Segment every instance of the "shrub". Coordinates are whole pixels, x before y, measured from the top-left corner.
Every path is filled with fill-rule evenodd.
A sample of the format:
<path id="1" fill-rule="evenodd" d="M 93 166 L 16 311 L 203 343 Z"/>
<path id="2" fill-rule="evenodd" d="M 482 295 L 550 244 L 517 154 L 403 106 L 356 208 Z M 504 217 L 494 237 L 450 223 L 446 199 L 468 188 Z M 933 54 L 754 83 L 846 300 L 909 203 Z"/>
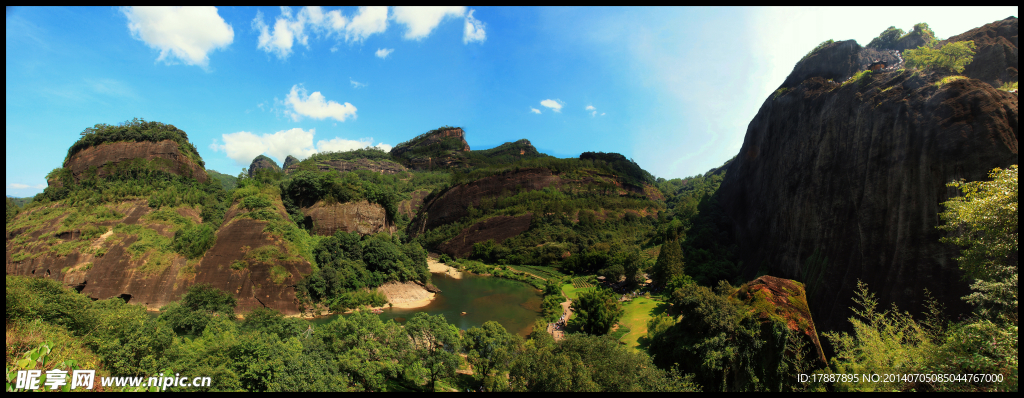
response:
<path id="1" fill-rule="evenodd" d="M 241 202 L 239 206 L 250 211 L 258 209 L 269 207 L 272 205 L 271 201 L 263 195 L 253 195 L 245 197 Z"/>
<path id="2" fill-rule="evenodd" d="M 172 248 L 177 252 L 189 259 L 194 259 L 203 256 L 207 250 L 213 247 L 216 237 L 213 227 L 208 224 L 203 224 L 199 225 L 194 225 L 177 230 L 172 243 Z"/>
<path id="3" fill-rule="evenodd" d="M 962 73 L 966 66 L 972 62 L 976 47 L 974 41 L 963 41 L 959 42 L 948 43 L 939 49 L 934 49 L 923 46 L 913 50 L 908 50 L 904 52 L 904 58 L 908 67 L 927 69 L 942 69 L 958 73 Z"/>

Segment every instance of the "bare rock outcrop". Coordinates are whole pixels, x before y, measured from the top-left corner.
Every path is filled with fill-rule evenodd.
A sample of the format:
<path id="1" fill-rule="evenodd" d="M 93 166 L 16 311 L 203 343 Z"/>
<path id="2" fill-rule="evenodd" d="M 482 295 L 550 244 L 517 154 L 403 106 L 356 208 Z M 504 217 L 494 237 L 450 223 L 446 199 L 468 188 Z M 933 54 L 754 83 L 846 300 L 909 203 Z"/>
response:
<path id="1" fill-rule="evenodd" d="M 336 231 L 351 232 L 357 232 L 361 234 L 374 234 L 378 232 L 386 232 L 393 233 L 395 229 L 394 224 L 386 220 L 386 213 L 384 208 L 378 204 L 366 201 L 328 204 L 322 200 L 310 207 L 302 208 L 302 212 L 311 219 L 314 234 L 325 236 L 333 235 Z"/>
<path id="2" fill-rule="evenodd" d="M 209 178 L 204 168 L 196 164 L 182 154 L 179 148 L 179 144 L 172 140 L 164 140 L 159 142 L 112 142 L 86 148 L 74 154 L 65 162 L 64 167 L 70 170 L 77 182 L 90 167 L 97 167 L 97 175 L 101 178 L 109 175 L 113 165 L 126 161 L 137 159 L 153 160 L 162 170 L 179 175 L 190 176 L 201 182 L 206 182 Z"/>
<path id="3" fill-rule="evenodd" d="M 732 220 L 744 276 L 753 277 L 762 267 L 770 274 L 805 282 L 810 308 L 819 326 L 826 330 L 845 329 L 857 280 L 865 281 L 886 307 L 890 301 L 913 313 L 922 312 L 925 288 L 957 314 L 970 310 L 960 298 L 969 292 L 954 258 L 959 253 L 955 247 L 939 243 L 938 218 L 942 203 L 958 193 L 945 184 L 956 179 L 983 180 L 990 169 L 1018 163 L 1018 97 L 971 78 L 936 85 L 943 75 L 908 71 L 875 73 L 841 86 L 825 79 L 840 77 L 856 68 L 857 43 L 841 42 L 818 52 L 796 66 L 784 85 L 794 89 L 766 100 L 749 125 L 741 151 L 729 167 L 718 194 L 724 212 Z"/>

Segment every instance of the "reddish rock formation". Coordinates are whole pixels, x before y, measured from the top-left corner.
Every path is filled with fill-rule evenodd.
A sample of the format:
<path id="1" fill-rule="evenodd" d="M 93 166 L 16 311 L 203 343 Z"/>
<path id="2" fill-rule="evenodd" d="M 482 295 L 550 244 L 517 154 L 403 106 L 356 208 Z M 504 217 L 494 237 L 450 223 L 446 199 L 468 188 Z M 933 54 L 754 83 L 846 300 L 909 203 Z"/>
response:
<path id="1" fill-rule="evenodd" d="M 177 142 L 170 140 L 166 140 L 155 143 L 146 141 L 138 142 L 115 142 L 89 147 L 76 153 L 64 164 L 64 168 L 70 169 L 76 181 L 81 178 L 82 174 L 91 167 L 97 167 L 97 176 L 102 177 L 109 175 L 108 168 L 103 166 L 109 163 L 115 164 L 125 161 L 135 159 L 158 160 L 158 165 L 165 171 L 180 175 L 190 176 L 202 182 L 206 182 L 209 178 L 204 168 L 194 163 L 180 152 Z"/>
<path id="2" fill-rule="evenodd" d="M 808 308 L 806 292 L 802 283 L 787 279 L 778 278 L 765 275 L 743 285 L 732 295 L 738 299 L 748 305 L 758 318 L 766 323 L 776 320 L 784 322 L 789 329 L 804 334 L 815 349 L 815 356 L 820 362 L 819 366 L 827 365 L 827 363 L 812 316 Z"/>
<path id="3" fill-rule="evenodd" d="M 395 229 L 394 224 L 387 222 L 385 209 L 378 204 L 364 201 L 328 205 L 323 201 L 319 201 L 311 207 L 302 208 L 302 212 L 312 220 L 314 235 L 329 236 L 340 230 L 346 232 L 357 232 L 361 234 L 373 234 L 384 231 L 393 233 Z"/>
<path id="4" fill-rule="evenodd" d="M 460 232 L 457 236 L 439 246 L 440 251 L 456 257 L 467 257 L 472 253 L 473 245 L 477 243 L 493 240 L 497 243 L 501 243 L 506 239 L 513 237 L 528 230 L 532 219 L 532 212 L 515 217 L 505 216 L 498 216 L 476 223 Z"/>
<path id="5" fill-rule="evenodd" d="M 744 274 L 751 278 L 762 267 L 772 274 L 805 282 L 810 306 L 818 325 L 826 330 L 847 329 L 856 281 L 861 279 L 878 295 L 883 307 L 894 301 L 902 309 L 917 313 L 923 309 L 923 292 L 926 288 L 956 314 L 970 310 L 960 298 L 969 292 L 956 263 L 957 248 L 939 243 L 938 218 L 942 203 L 958 192 L 944 185 L 956 179 L 983 180 L 990 169 L 1018 163 L 1018 98 L 975 79 L 961 79 L 937 87 L 941 75 L 906 72 L 877 73 L 843 87 L 827 83 L 825 78 L 840 78 L 856 69 L 858 46 L 850 41 L 830 46 L 798 64 L 784 85 L 793 90 L 766 101 L 749 125 L 739 156 L 731 164 L 717 195 L 725 213 L 732 219 Z M 824 261 L 810 259 L 817 252 Z"/>
<path id="6" fill-rule="evenodd" d="M 334 160 L 318 162 L 316 166 L 318 170 L 325 171 L 334 170 L 340 172 L 346 172 L 358 170 L 368 170 L 374 172 L 386 174 L 394 174 L 408 170 L 400 164 L 386 160 L 382 160 L 378 161 L 366 159 L 351 160 L 353 161 L 341 160 Z M 285 174 L 291 174 L 300 168 L 299 163 L 293 163 L 285 167 Z"/>
<path id="7" fill-rule="evenodd" d="M 470 152 L 470 147 L 465 139 L 465 133 L 460 127 L 447 127 L 431 131 L 408 142 L 402 143 L 393 148 L 390 153 L 393 158 L 401 160 L 405 166 L 415 170 L 430 170 L 438 168 L 463 167 L 467 165 L 461 153 Z M 444 154 L 438 157 L 413 155 L 421 150 L 426 150 L 430 152 L 439 152 Z M 441 146 L 451 139 L 457 140 L 457 148 Z"/>

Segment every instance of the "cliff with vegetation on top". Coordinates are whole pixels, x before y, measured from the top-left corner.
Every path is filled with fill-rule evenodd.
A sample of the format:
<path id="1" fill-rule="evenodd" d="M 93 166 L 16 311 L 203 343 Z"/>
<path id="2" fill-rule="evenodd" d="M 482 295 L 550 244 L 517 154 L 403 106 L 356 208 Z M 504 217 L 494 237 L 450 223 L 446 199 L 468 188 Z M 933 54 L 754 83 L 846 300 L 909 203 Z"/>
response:
<path id="1" fill-rule="evenodd" d="M 970 311 L 960 298 L 969 292 L 955 261 L 956 248 L 939 243 L 939 205 L 958 193 L 945 184 L 956 179 L 982 180 L 990 169 L 1018 163 L 1018 97 L 970 77 L 950 77 L 949 72 L 909 70 L 861 73 L 858 63 L 861 47 L 852 41 L 828 44 L 799 63 L 774 96 L 768 98 L 750 123 L 740 153 L 729 169 L 717 195 L 723 210 L 732 223 L 744 277 L 751 278 L 760 271 L 805 282 L 810 306 L 818 325 L 826 330 L 847 328 L 851 298 L 858 279 L 867 283 L 883 302 L 892 302 L 915 313 L 922 311 L 925 288 L 957 314 Z M 990 53 L 989 46 L 979 46 L 978 54 Z"/>

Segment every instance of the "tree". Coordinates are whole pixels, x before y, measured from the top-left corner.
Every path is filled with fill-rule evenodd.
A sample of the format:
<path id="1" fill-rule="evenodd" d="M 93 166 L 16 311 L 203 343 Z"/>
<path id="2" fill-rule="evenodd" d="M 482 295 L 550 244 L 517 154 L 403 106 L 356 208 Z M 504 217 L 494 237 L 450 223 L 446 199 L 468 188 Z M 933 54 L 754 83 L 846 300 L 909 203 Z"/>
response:
<path id="1" fill-rule="evenodd" d="M 603 289 L 596 289 L 591 291 L 581 293 L 576 301 L 572 303 L 572 309 L 577 320 L 582 323 L 583 329 L 586 333 L 596 335 L 607 334 L 623 313 L 621 306 L 618 301 L 616 296 L 612 291 Z"/>
<path id="2" fill-rule="evenodd" d="M 420 312 L 406 324 L 405 329 L 412 341 L 414 349 L 430 377 L 430 391 L 434 391 L 436 379 L 446 377 L 453 377 L 459 366 L 460 358 L 457 353 L 461 350 L 461 338 L 458 327 L 447 323 L 443 315 L 430 316 L 426 313 Z"/>
<path id="3" fill-rule="evenodd" d="M 943 69 L 958 73 L 962 73 L 966 66 L 972 62 L 976 47 L 973 41 L 961 41 L 959 42 L 948 43 L 939 49 L 934 49 L 924 46 L 911 50 L 906 50 L 904 53 L 907 67 L 931 69 Z"/>
<path id="4" fill-rule="evenodd" d="M 663 244 L 654 268 L 654 277 L 655 283 L 666 285 L 676 276 L 684 275 L 683 270 L 683 253 L 679 241 L 668 241 Z"/>
<path id="5" fill-rule="evenodd" d="M 487 377 L 494 371 L 506 370 L 521 343 L 518 336 L 511 334 L 500 324 L 494 321 L 488 321 L 481 327 L 473 327 L 465 331 L 464 340 L 469 362 L 473 365 L 475 370 L 482 376 L 481 380 Z"/>
<path id="6" fill-rule="evenodd" d="M 994 168 L 989 175 L 992 181 L 954 182 L 947 185 L 958 189 L 965 195 L 952 198 L 943 204 L 947 209 L 939 215 L 947 223 L 937 228 L 951 232 L 951 236 L 943 237 L 941 241 L 962 247 L 961 256 L 956 259 L 968 278 L 975 279 L 971 287 L 975 291 L 964 299 L 978 306 L 979 314 L 988 318 L 1005 315 L 1016 325 L 1018 308 L 1018 276 L 1017 269 L 1018 247 L 1018 191 L 1017 164 L 1006 169 Z"/>

